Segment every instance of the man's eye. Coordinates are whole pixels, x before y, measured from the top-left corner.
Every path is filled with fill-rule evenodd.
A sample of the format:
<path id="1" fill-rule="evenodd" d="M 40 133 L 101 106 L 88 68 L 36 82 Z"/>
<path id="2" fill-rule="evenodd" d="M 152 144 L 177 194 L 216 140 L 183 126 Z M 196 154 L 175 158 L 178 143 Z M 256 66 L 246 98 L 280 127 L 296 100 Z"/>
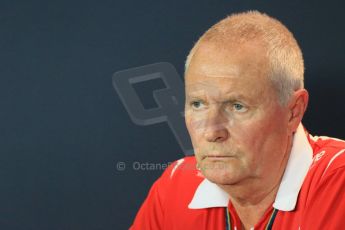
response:
<path id="1" fill-rule="evenodd" d="M 247 108 L 243 105 L 238 103 L 234 103 L 233 105 L 233 109 L 236 111 L 243 112 L 247 111 Z"/>
<path id="2" fill-rule="evenodd" d="M 203 102 L 201 101 L 193 101 L 190 103 L 192 108 L 195 109 L 201 109 L 205 106 Z"/>

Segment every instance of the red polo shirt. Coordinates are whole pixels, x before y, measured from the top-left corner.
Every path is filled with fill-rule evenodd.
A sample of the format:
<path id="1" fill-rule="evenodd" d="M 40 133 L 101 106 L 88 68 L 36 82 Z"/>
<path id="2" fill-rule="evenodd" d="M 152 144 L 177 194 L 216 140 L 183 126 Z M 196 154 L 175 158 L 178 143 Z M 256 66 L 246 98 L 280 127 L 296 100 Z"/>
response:
<path id="1" fill-rule="evenodd" d="M 301 124 L 294 136 L 293 145 L 287 166 L 285 171 L 274 203 L 267 210 L 259 222 L 252 228 L 256 230 L 265 230 L 274 209 L 278 210 L 272 229 L 286 230 L 345 229 L 345 153 L 345 141 L 327 137 L 314 137 L 306 133 Z M 142 205 L 130 230 L 137 230 L 222 230 L 226 229 L 226 206 L 229 210 L 232 229 L 241 230 L 241 223 L 234 208 L 229 200 L 229 196 L 215 184 L 204 178 L 196 168 L 196 162 L 194 157 L 186 157 L 173 163 L 153 185 L 145 201 Z"/>

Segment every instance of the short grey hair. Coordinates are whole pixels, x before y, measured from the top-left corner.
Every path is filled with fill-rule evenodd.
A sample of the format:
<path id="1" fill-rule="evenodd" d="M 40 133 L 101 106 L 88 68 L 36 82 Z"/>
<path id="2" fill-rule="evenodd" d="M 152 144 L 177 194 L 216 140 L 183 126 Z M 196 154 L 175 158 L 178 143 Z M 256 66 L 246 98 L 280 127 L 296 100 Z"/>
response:
<path id="1" fill-rule="evenodd" d="M 185 73 L 187 73 L 190 63 L 200 43 L 209 41 L 224 45 L 229 44 L 242 44 L 251 41 L 260 41 L 266 47 L 269 67 L 268 76 L 272 83 L 277 93 L 278 98 L 280 105 L 286 105 L 293 92 L 304 87 L 304 63 L 302 53 L 292 33 L 279 21 L 265 14 L 255 11 L 249 11 L 244 13 L 232 14 L 214 25 L 202 35 L 191 50 L 187 57 L 185 64 Z"/>

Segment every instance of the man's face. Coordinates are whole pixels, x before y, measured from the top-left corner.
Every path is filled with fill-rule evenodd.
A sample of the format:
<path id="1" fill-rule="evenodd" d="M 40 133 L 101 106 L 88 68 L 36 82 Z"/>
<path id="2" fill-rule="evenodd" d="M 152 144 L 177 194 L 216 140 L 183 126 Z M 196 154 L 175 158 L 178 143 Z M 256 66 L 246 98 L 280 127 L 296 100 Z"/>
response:
<path id="1" fill-rule="evenodd" d="M 223 185 L 250 183 L 254 179 L 268 179 L 276 176 L 275 172 L 285 167 L 284 162 L 290 149 L 288 138 L 290 135 L 287 130 L 288 116 L 288 109 L 278 104 L 276 93 L 267 77 L 267 60 L 264 54 L 265 50 L 257 44 L 252 43 L 226 49 L 222 48 L 211 43 L 201 43 L 193 58 L 185 77 L 186 87 L 186 99 L 185 112 L 186 124 L 191 137 L 198 165 L 205 177 L 215 183 Z"/>

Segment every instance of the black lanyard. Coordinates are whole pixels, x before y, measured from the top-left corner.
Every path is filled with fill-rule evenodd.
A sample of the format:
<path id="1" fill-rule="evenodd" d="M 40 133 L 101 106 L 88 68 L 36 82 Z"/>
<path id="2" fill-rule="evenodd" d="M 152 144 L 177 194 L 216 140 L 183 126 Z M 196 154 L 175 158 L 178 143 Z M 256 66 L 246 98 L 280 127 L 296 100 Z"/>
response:
<path id="1" fill-rule="evenodd" d="M 274 209 L 267 225 L 265 229 L 266 230 L 271 230 L 278 211 L 277 209 Z M 227 206 L 225 215 L 226 219 L 226 230 L 232 230 L 231 225 L 231 223 L 229 211 Z"/>

